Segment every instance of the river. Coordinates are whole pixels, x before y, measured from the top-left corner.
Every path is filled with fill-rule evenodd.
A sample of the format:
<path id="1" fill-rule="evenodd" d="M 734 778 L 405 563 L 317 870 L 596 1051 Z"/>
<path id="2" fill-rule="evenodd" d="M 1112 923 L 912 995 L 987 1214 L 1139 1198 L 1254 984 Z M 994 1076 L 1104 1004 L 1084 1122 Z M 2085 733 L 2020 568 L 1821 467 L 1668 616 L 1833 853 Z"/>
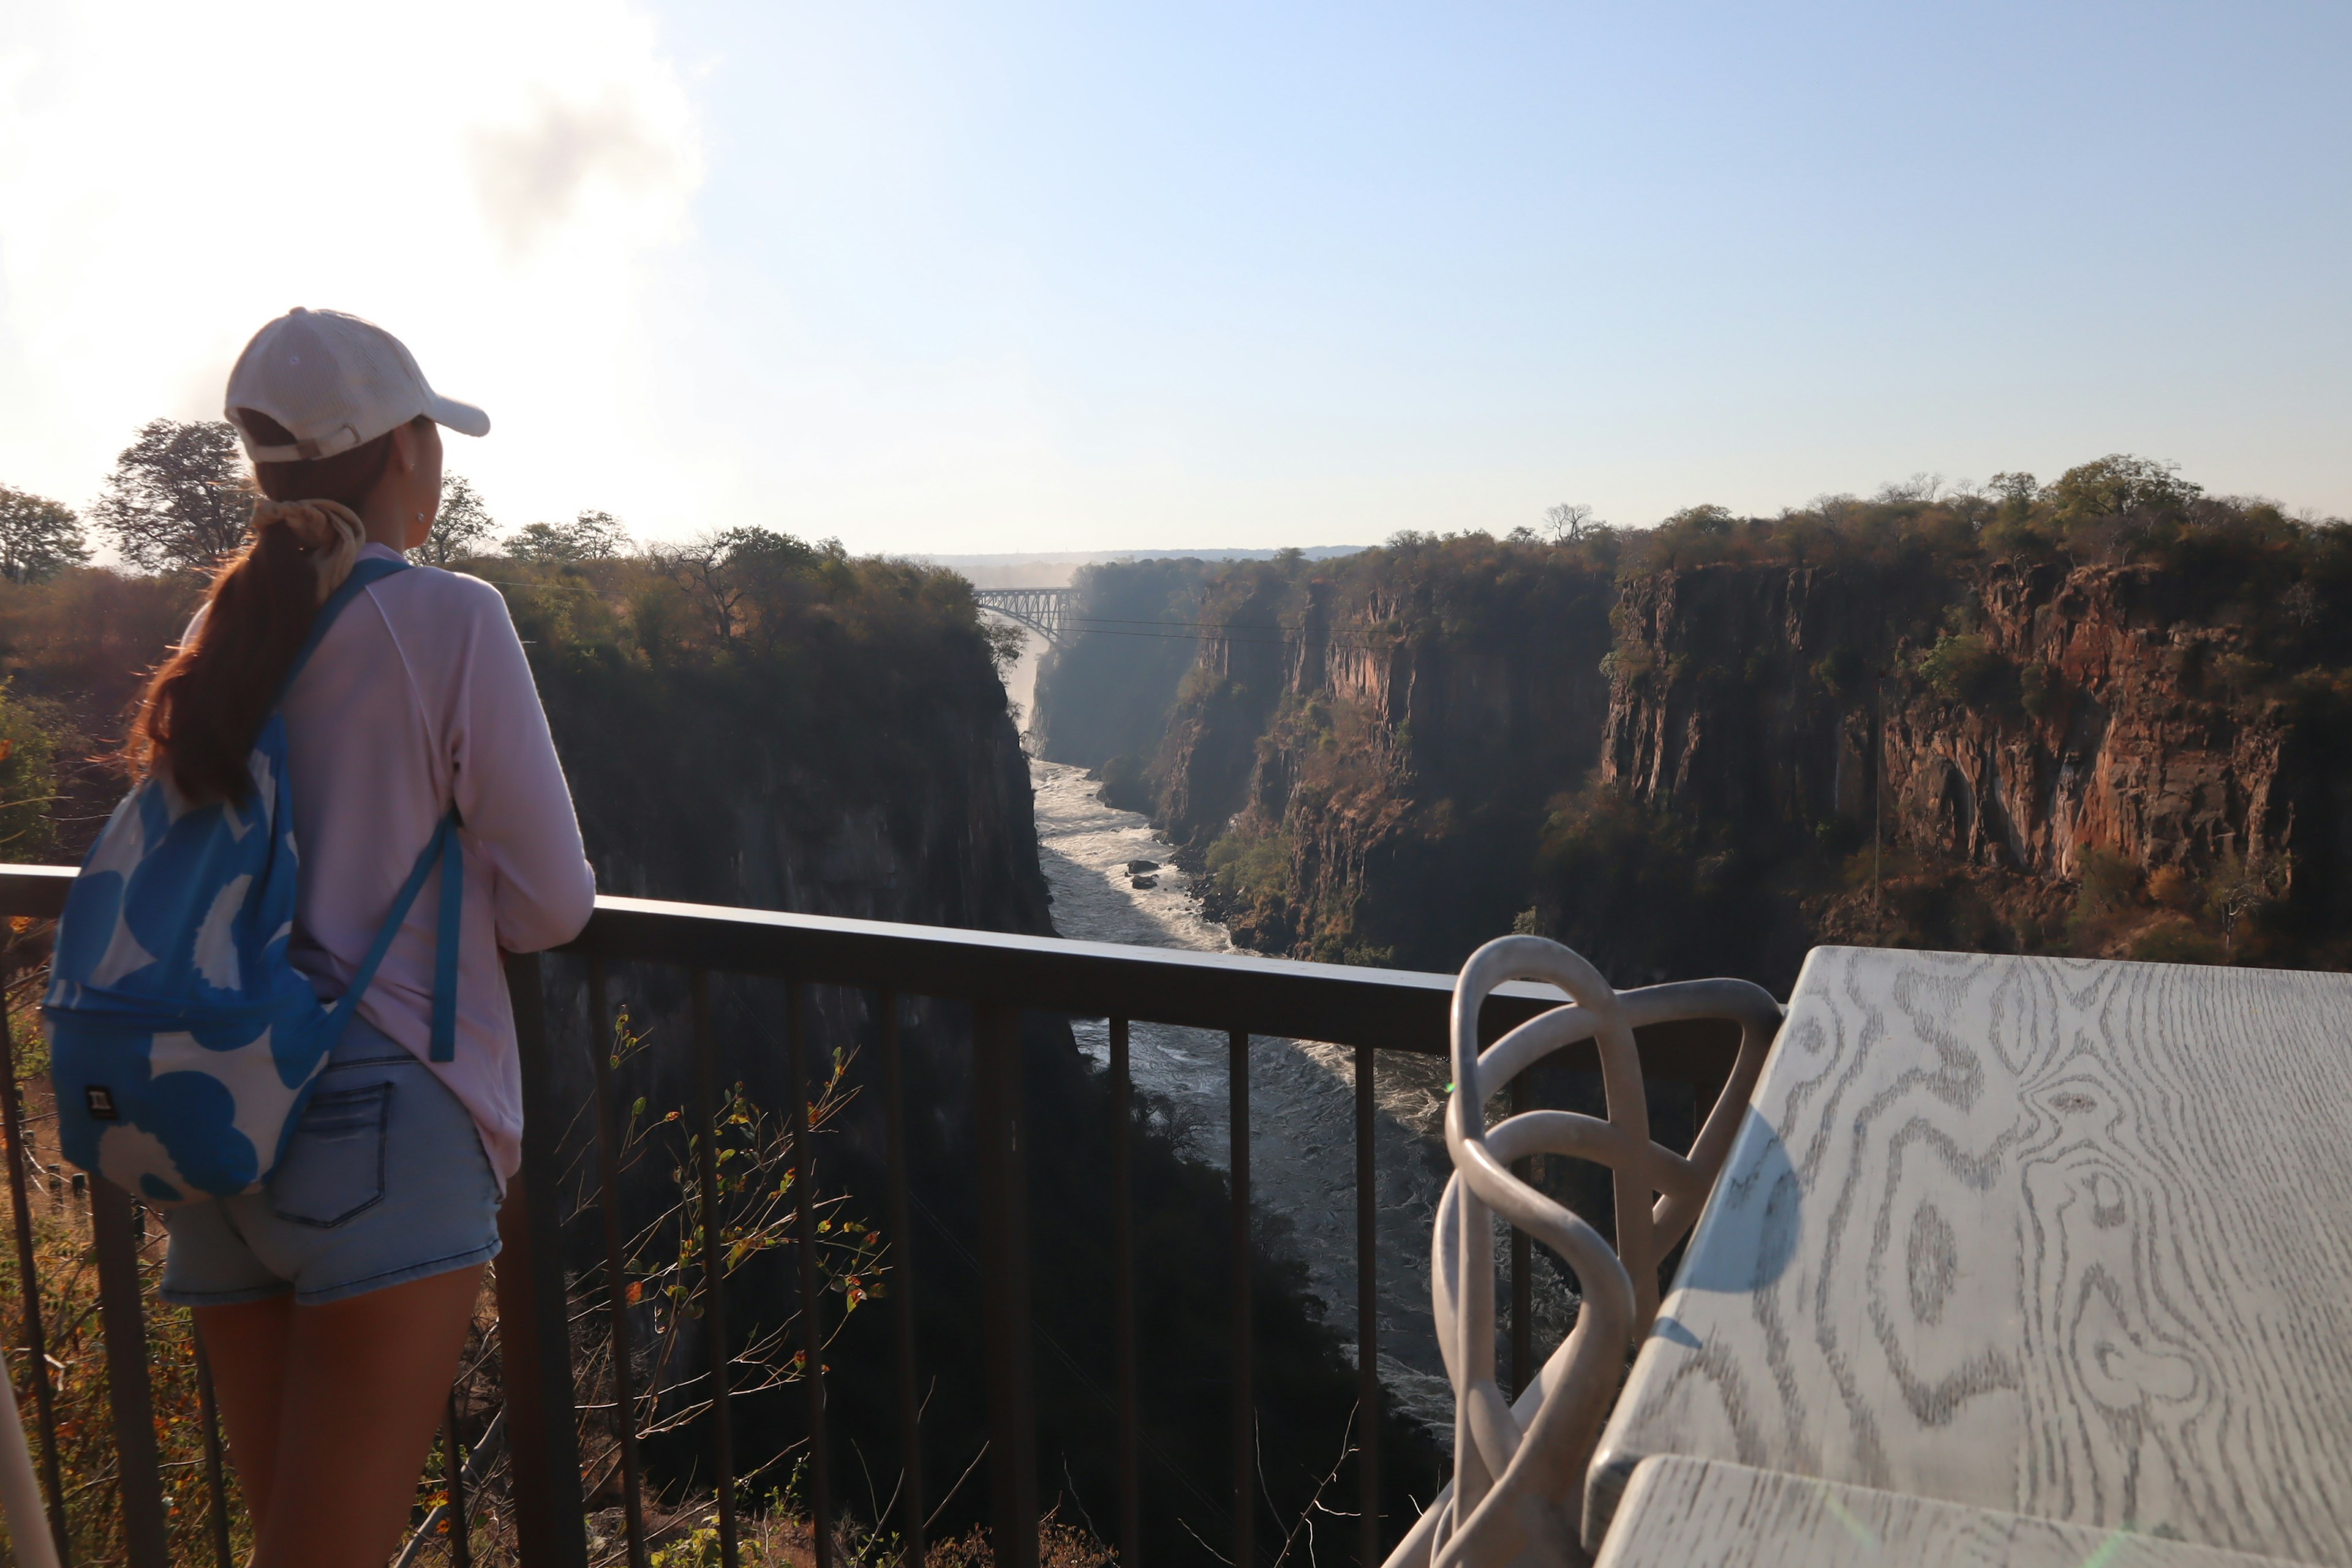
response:
<path id="1" fill-rule="evenodd" d="M 1357 1322 L 1352 1050 L 1276 1038 L 1254 1039 L 1249 1060 L 1252 1194 L 1260 1214 L 1283 1224 L 1328 1322 L 1347 1337 L 1352 1357 Z M 1449 1169 L 1441 1135 L 1445 1073 L 1441 1058 L 1382 1054 L 1375 1077 L 1380 1317 L 1379 1365 L 1392 1406 L 1450 1439 L 1452 1400 L 1433 1331 L 1429 1266 L 1433 1208 Z M 1234 951 L 1225 930 L 1203 917 L 1191 882 L 1142 816 L 1106 806 L 1081 769 L 1032 759 L 1037 831 L 1058 933 L 1071 938 L 1210 952 Z M 1130 1068 L 1135 1088 L 1164 1108 L 1193 1157 L 1223 1170 L 1228 1156 L 1227 1044 L 1221 1033 L 1139 1023 L 1130 1029 Z M 1097 1064 L 1108 1063 L 1108 1024 L 1081 1021 L 1074 1026 L 1079 1046 Z M 1160 862 L 1155 889 L 1136 889 L 1127 868 L 1133 859 Z"/>

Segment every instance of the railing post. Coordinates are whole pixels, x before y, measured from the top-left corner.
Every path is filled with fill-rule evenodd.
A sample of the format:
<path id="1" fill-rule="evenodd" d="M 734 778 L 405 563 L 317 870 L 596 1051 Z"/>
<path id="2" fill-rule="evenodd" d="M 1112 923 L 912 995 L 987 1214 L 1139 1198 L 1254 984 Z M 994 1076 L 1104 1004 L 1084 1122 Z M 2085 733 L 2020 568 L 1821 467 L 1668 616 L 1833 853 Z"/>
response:
<path id="1" fill-rule="evenodd" d="M 1359 1559 L 1361 1568 L 1374 1568 L 1382 1562 L 1380 1479 L 1379 1476 L 1381 1392 L 1377 1360 L 1379 1333 L 1377 1194 L 1376 1189 L 1374 1049 L 1360 1044 L 1355 1047 L 1354 1073 L 1357 1236 L 1360 1540 Z"/>
<path id="2" fill-rule="evenodd" d="M 234 1568 L 225 1451 L 213 1380 L 201 1337 L 192 1334 L 197 1374 L 205 1457 L 204 1460 L 209 1508 L 209 1531 L 216 1568 Z"/>
<path id="3" fill-rule="evenodd" d="M 100 1309 L 118 1462 L 118 1489 L 129 1568 L 167 1568 L 168 1550 L 133 1214 L 131 1196 L 111 1182 L 93 1176 L 90 1189 Z"/>
<path id="4" fill-rule="evenodd" d="M 21 1098 L 15 1074 L 13 1031 L 7 1017 L 6 988 L 14 977 L 14 966 L 0 963 L 0 1131 L 5 1131 L 16 1245 L 22 1285 L 26 1356 L 36 1400 L 37 1424 L 42 1446 L 41 1472 L 50 1528 L 59 1563 L 70 1568 L 72 1560 L 65 1514 L 57 1442 L 54 1400 L 39 1297 L 39 1279 L 27 1192 L 34 1167 L 24 1140 Z"/>
<path id="5" fill-rule="evenodd" d="M 636 1410 L 625 1233 L 620 1207 L 620 1159 L 625 1131 L 613 1080 L 614 1029 L 604 962 L 592 959 L 589 976 L 590 1044 L 598 1157 L 599 1200 L 606 1253 L 606 1287 L 624 1496 L 624 1521 L 631 1568 L 646 1568 L 647 1552 L 642 1500 L 642 1475 L 635 1424 Z M 457 1452 L 454 1423 L 451 1428 L 451 1453 Z"/>
<path id="6" fill-rule="evenodd" d="M 1129 1019 L 1114 1018 L 1109 1025 L 1109 1072 L 1113 1141 L 1111 1172 L 1114 1226 L 1114 1325 L 1116 1357 L 1120 1563 L 1127 1568 L 1139 1568 L 1141 1561 L 1140 1490 L 1139 1444 L 1138 1374 L 1134 1290 L 1134 1238 L 1131 1163 L 1132 1091 Z"/>
<path id="7" fill-rule="evenodd" d="M 1229 1080 L 1231 1205 L 1232 1326 L 1234 1563 L 1240 1568 L 1251 1568 L 1255 1560 L 1254 1543 L 1256 1498 L 1255 1426 L 1252 1374 L 1251 1204 L 1249 1157 L 1249 1034 L 1243 1029 L 1229 1032 Z"/>
<path id="8" fill-rule="evenodd" d="M 904 1115 L 899 1000 L 896 993 L 884 992 L 876 998 L 879 1015 L 887 1179 L 887 1206 L 895 1258 L 891 1289 L 898 1368 L 898 1411 L 901 1438 L 900 1529 L 902 1568 L 924 1568 L 926 1510 L 920 1447 L 920 1395 L 917 1351 L 908 1163 Z"/>
<path id="9" fill-rule="evenodd" d="M 517 1031 L 523 1105 L 523 1166 L 509 1186 L 499 1217 L 502 1248 L 497 1269 L 499 1331 L 519 1552 L 530 1568 L 586 1568 L 586 1547 L 558 1206 L 557 1137 L 562 1123 L 554 1095 L 538 955 L 520 954 L 508 957 L 505 969 Z"/>
<path id="10" fill-rule="evenodd" d="M 829 1456 L 824 1373 L 824 1291 L 818 1263 L 806 1020 L 804 989 L 798 982 L 789 982 L 786 989 L 788 1074 L 794 1097 L 792 1126 L 800 1324 L 809 1436 L 809 1502 L 816 1568 L 832 1568 L 833 1553 Z"/>
<path id="11" fill-rule="evenodd" d="M 1016 1014 L 1002 1006 L 975 1007 L 975 1142 L 978 1153 L 983 1281 L 983 1331 L 987 1373 L 994 1549 L 998 1568 L 1036 1568 L 1038 1547 L 1026 1210 L 1020 1110 L 1023 1095 L 1021 1051 Z"/>
<path id="12" fill-rule="evenodd" d="M 715 1039 L 711 1026 L 708 972 L 698 969 L 690 973 L 691 1022 L 695 1052 L 695 1131 L 700 1226 L 698 1253 L 702 1275 L 702 1312 L 712 1385 L 713 1473 L 721 1568 L 737 1568 L 739 1551 L 730 1381 L 730 1353 L 725 1322 L 724 1279 L 726 1259 L 718 1154 L 718 1074 Z"/>

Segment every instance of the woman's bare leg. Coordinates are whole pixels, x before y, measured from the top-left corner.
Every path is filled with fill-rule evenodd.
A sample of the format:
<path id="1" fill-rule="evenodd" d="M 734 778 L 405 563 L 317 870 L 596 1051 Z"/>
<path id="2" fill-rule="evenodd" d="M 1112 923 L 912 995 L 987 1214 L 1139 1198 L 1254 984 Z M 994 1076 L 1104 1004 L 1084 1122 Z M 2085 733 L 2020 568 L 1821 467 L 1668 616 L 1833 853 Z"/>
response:
<path id="1" fill-rule="evenodd" d="M 296 1308 L 292 1292 L 242 1304 L 195 1308 L 194 1316 L 208 1363 L 230 1454 L 249 1515 L 257 1524 L 267 1517 L 274 1479 L 291 1323 Z"/>
<path id="2" fill-rule="evenodd" d="M 253 1568 L 383 1568 L 412 1507 L 424 1459 L 442 1416 L 478 1295 L 483 1267 L 477 1265 L 324 1305 L 292 1309 L 284 1353 L 283 1391 L 266 1512 L 259 1513 Z"/>

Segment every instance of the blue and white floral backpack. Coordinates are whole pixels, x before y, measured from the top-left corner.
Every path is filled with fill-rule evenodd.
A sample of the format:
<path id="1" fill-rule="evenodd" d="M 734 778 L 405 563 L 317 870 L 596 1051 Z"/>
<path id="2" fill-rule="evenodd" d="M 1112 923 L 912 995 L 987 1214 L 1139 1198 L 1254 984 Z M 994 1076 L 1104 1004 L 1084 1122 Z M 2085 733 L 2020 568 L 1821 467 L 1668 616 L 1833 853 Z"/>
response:
<path id="1" fill-rule="evenodd" d="M 424 849 L 346 992 L 330 1009 L 287 956 L 296 909 L 299 865 L 280 704 L 336 616 L 367 584 L 407 567 L 405 563 L 363 560 L 320 609 L 250 753 L 251 798 L 192 806 L 163 768 L 121 800 L 82 866 L 57 929 L 51 984 L 46 998 L 62 1152 L 152 1205 L 168 1205 L 256 1191 L 281 1157 L 320 1070 L 436 861 L 442 869 L 430 1055 L 434 1061 L 452 1060 L 463 858 L 453 808 Z"/>

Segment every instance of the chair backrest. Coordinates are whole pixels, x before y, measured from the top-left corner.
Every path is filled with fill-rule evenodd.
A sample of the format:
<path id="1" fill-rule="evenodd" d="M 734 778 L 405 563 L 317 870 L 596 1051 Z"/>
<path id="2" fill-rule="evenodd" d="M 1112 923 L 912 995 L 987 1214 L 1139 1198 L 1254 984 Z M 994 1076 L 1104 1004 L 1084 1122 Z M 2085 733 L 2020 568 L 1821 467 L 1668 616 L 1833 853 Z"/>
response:
<path id="1" fill-rule="evenodd" d="M 1543 938 L 1515 935 L 1486 943 L 1464 965 L 1454 994 L 1447 1145 L 1454 1169 L 1436 1214 L 1433 1277 L 1434 1319 L 1455 1397 L 1454 1478 L 1389 1559 L 1389 1568 L 1499 1568 L 1502 1564 L 1579 1562 L 1584 1473 L 1629 1349 L 1647 1335 L 1658 1310 L 1660 1263 L 1692 1226 L 1722 1169 L 1782 1014 L 1762 988 L 1740 980 L 1704 980 L 1617 992 L 1577 952 Z M 1582 1292 L 1576 1324 L 1514 1403 L 1496 1383 L 1494 1223 L 1497 1215 L 1557 1250 L 1573 1271 Z M 1742 1035 L 1732 1073 L 1686 1155 L 1653 1142 L 1635 1028 L 1705 1017 L 1736 1020 Z M 1561 1110 L 1530 1110 L 1486 1125 L 1486 1100 L 1553 1052 L 1590 1038 L 1599 1050 L 1608 1115 L 1603 1119 Z M 1512 1173 L 1511 1163 L 1539 1153 L 1589 1159 L 1612 1170 L 1615 1191 L 1615 1249 L 1582 1217 Z M 1521 979 L 1552 984 L 1570 999 L 1479 1050 L 1478 1017 L 1496 987 Z"/>

